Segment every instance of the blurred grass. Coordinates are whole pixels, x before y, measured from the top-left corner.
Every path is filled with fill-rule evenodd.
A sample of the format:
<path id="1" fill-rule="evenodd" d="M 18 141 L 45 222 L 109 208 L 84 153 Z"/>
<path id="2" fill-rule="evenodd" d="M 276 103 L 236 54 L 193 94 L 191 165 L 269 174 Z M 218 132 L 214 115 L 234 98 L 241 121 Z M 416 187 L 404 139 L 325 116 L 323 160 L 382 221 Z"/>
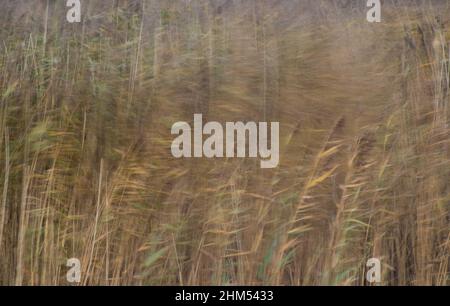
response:
<path id="1" fill-rule="evenodd" d="M 0 228 L 0 284 L 49 285 L 66 284 L 66 259 L 76 257 L 82 261 L 82 285 L 148 284 L 153 285 L 217 285 L 221 284 L 276 285 L 365 285 L 365 264 L 370 257 L 381 258 L 384 285 L 448 285 L 450 245 L 448 119 L 449 77 L 448 8 L 440 5 L 416 7 L 400 3 L 401 10 L 386 4 L 382 24 L 367 24 L 364 9 L 344 7 L 325 1 L 244 1 L 110 1 L 84 1 L 82 24 L 70 24 L 65 21 L 65 5 L 56 1 L 3 1 L 0 34 L 0 171 L 1 187 Z M 170 153 L 170 126 L 177 121 L 192 121 L 193 114 L 202 112 L 207 121 L 279 121 L 281 125 L 281 163 L 277 169 L 263 171 L 255 160 L 174 160 Z"/>

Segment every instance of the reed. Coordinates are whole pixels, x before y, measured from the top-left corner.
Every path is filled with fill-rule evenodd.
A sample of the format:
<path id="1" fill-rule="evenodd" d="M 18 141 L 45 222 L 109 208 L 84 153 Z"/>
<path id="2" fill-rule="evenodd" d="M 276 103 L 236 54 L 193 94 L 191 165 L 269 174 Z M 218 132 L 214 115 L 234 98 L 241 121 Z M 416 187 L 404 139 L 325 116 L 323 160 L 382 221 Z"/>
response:
<path id="1" fill-rule="evenodd" d="M 375 257 L 382 261 L 382 285 L 449 285 L 450 244 L 450 163 L 448 118 L 450 13 L 446 1 L 431 1 L 413 6 L 399 0 L 384 4 L 381 24 L 369 24 L 365 19 L 365 6 L 358 1 L 335 2 L 325 1 L 167 1 L 151 0 L 83 1 L 82 23 L 67 23 L 64 1 L 1 0 L 0 26 L 0 285 L 66 285 L 67 258 L 79 258 L 82 264 L 82 285 L 366 285 L 366 260 Z M 191 122 L 195 114 L 202 114 L 206 121 L 231 122 L 280 122 L 280 163 L 275 169 L 261 169 L 257 160 L 245 158 L 213 159 L 174 159 L 171 153 L 171 126 L 178 121 Z"/>

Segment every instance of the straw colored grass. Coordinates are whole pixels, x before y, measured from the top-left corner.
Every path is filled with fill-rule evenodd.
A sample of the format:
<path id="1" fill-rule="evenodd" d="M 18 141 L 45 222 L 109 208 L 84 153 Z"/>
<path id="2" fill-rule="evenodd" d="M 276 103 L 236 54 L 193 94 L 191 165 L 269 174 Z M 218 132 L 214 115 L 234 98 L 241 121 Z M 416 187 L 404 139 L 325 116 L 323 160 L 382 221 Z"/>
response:
<path id="1" fill-rule="evenodd" d="M 399 1 L 384 4 L 382 24 L 369 24 L 365 19 L 365 7 L 352 2 L 332 4 L 328 1 L 169 1 L 147 0 L 83 1 L 82 24 L 66 23 L 64 1 L 2 0 L 0 9 L 0 285 L 66 285 L 67 259 L 75 257 L 82 261 L 82 285 L 366 285 L 366 260 L 375 257 L 382 261 L 382 285 L 449 285 L 450 228 L 449 67 L 450 14 L 446 1 L 433 1 L 415 6 Z M 207 121 L 280 121 L 280 166 L 275 169 L 261 169 L 254 159 L 174 159 L 170 153 L 170 127 L 177 121 L 191 121 L 194 113 L 202 113 Z"/>

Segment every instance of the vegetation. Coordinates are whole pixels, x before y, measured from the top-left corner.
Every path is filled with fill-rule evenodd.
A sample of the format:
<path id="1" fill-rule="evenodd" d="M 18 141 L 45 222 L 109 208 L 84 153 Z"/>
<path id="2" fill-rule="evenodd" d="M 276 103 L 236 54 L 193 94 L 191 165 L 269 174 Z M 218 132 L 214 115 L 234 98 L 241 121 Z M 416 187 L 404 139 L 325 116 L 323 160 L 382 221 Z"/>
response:
<path id="1" fill-rule="evenodd" d="M 366 261 L 373 257 L 381 259 L 383 285 L 449 285 L 450 227 L 449 69 L 450 11 L 446 1 L 423 1 L 413 6 L 407 1 L 385 1 L 381 24 L 367 23 L 365 6 L 361 1 L 289 0 L 267 1 L 212 0 L 178 1 L 146 0 L 83 1 L 82 23 L 67 23 L 65 1 L 45 0 L 1 0 L 0 23 L 0 285 L 66 285 L 67 258 L 79 258 L 82 264 L 82 285 L 366 285 Z M 256 159 L 174 159 L 170 152 L 172 123 L 192 120 L 194 113 L 202 113 L 207 121 L 280 121 L 280 166 L 275 169 L 261 169 Z"/>

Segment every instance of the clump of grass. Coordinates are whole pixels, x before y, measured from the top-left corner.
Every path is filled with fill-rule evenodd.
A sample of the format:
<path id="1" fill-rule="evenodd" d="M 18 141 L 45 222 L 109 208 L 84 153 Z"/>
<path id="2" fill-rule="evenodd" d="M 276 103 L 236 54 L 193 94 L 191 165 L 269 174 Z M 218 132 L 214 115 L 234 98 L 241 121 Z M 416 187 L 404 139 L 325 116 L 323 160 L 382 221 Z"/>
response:
<path id="1" fill-rule="evenodd" d="M 82 24 L 67 24 L 64 3 L 43 0 L 30 7 L 23 1 L 3 0 L 0 21 L 0 193 L 0 285 L 65 285 L 66 259 L 77 257 L 82 263 L 82 285 L 218 285 L 222 284 L 253 285 L 365 285 L 366 262 L 370 257 L 380 258 L 383 268 L 383 285 L 448 285 L 450 244 L 449 220 L 448 83 L 448 9 L 441 6 L 404 6 L 402 11 L 385 4 L 383 22 L 377 26 L 364 22 L 364 7 L 332 5 L 328 2 L 202 1 L 180 2 L 130 0 L 110 2 L 90 1 L 84 5 Z M 187 121 L 200 112 L 210 121 L 279 121 L 281 125 L 281 165 L 275 170 L 261 170 L 255 160 L 174 160 L 170 154 L 170 126 L 176 121 Z"/>

